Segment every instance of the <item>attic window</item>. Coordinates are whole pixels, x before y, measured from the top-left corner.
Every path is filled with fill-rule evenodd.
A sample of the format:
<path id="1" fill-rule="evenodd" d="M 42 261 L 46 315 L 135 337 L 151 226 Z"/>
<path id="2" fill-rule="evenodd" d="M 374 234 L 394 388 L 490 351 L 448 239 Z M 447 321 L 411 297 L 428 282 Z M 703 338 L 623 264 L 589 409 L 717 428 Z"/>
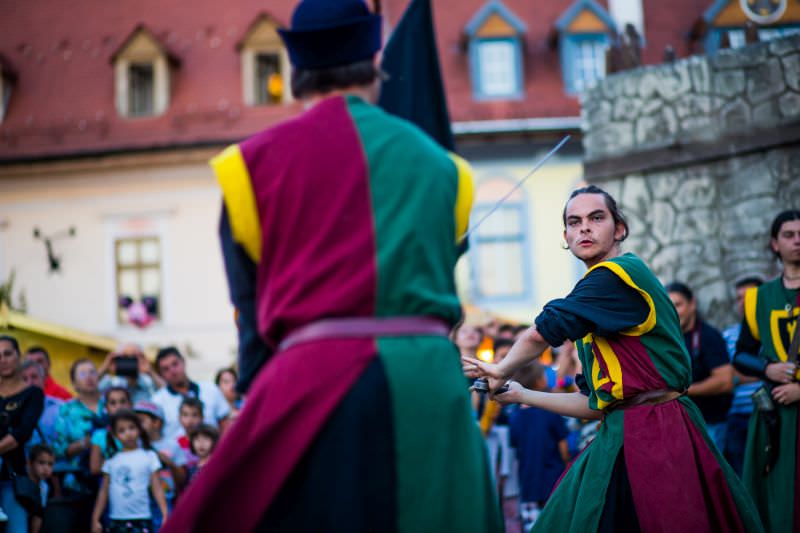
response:
<path id="1" fill-rule="evenodd" d="M 166 111 L 169 105 L 170 98 L 171 78 L 174 69 L 180 62 L 153 35 L 147 28 L 139 25 L 112 57 L 115 73 L 116 106 L 119 114 L 124 117 L 136 118 L 160 115 Z"/>
<path id="2" fill-rule="evenodd" d="M 128 114 L 131 116 L 145 116 L 154 114 L 155 90 L 155 80 L 154 65 L 151 63 L 138 63 L 129 65 L 128 76 Z"/>
<path id="3" fill-rule="evenodd" d="M 500 0 L 490 0 L 475 14 L 465 29 L 468 45 L 473 93 L 477 100 L 518 99 L 523 97 L 524 78 L 522 48 L 522 38 L 526 29 L 524 24 Z"/>
<path id="4" fill-rule="evenodd" d="M 609 45 L 609 34 L 616 34 L 616 24 L 607 11 L 594 0 L 576 0 L 561 16 L 556 23 L 555 28 L 557 34 L 563 78 L 566 92 L 572 94 L 583 91 L 604 77 L 606 72 L 606 50 Z"/>
<path id="5" fill-rule="evenodd" d="M 240 53 L 242 68 L 242 76 L 243 98 L 246 104 L 252 106 L 261 106 L 281 104 L 292 100 L 286 82 L 289 78 L 289 64 L 287 52 L 277 32 L 279 25 L 272 17 L 266 14 L 261 14 L 251 25 L 237 46 Z"/>
<path id="6" fill-rule="evenodd" d="M 0 122 L 2 122 L 7 113 L 10 101 L 12 90 L 16 80 L 16 74 L 3 56 L 0 55 Z"/>

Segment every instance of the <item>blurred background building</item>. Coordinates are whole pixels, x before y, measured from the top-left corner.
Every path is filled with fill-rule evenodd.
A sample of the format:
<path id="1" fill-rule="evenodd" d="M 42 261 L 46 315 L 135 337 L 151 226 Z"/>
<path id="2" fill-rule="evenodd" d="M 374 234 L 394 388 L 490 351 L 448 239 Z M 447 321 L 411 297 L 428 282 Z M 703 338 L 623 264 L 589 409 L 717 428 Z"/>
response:
<path id="1" fill-rule="evenodd" d="M 192 365 L 201 375 L 234 358 L 235 332 L 215 235 L 221 197 L 206 161 L 220 149 L 301 110 L 288 93 L 288 59 L 275 30 L 288 22 L 295 0 L 237 0 L 224 6 L 210 0 L 185 3 L 164 1 L 30 0 L 0 3 L 0 281 L 16 272 L 16 290 L 9 302 L 37 318 L 102 336 L 154 345 L 175 344 L 196 358 Z M 578 263 L 561 246 L 561 210 L 568 193 L 584 179 L 579 95 L 611 71 L 667 61 L 800 31 L 800 1 L 722 0 L 549 0 L 433 0 L 441 67 L 458 151 L 475 165 L 477 195 L 473 221 L 482 217 L 565 133 L 574 136 L 572 141 L 472 235 L 470 252 L 458 267 L 459 288 L 469 305 L 514 321 L 529 321 L 547 300 L 565 293 L 582 273 Z M 382 0 L 388 34 L 402 14 L 408 0 Z"/>

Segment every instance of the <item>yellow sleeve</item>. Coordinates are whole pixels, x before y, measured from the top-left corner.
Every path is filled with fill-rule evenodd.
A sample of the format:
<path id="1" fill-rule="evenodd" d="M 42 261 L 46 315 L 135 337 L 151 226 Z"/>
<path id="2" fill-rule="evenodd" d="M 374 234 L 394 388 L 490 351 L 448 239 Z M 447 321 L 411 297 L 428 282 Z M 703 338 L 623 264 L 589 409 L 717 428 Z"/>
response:
<path id="1" fill-rule="evenodd" d="M 210 164 L 216 175 L 219 184 L 221 188 L 234 241 L 241 245 L 250 258 L 257 263 L 261 257 L 261 228 L 254 194 L 249 174 L 240 149 L 238 145 L 232 145 L 211 160 Z"/>
<path id="2" fill-rule="evenodd" d="M 467 231 L 469 226 L 469 217 L 474 199 L 474 181 L 472 168 L 466 160 L 453 153 L 448 153 L 456 166 L 458 181 L 458 187 L 455 208 L 455 223 L 456 233 L 455 237 L 456 243 L 460 243 Z"/>
<path id="3" fill-rule="evenodd" d="M 746 290 L 744 300 L 744 315 L 748 326 L 754 339 L 760 341 L 760 334 L 756 317 L 756 308 L 758 287 L 751 287 Z"/>

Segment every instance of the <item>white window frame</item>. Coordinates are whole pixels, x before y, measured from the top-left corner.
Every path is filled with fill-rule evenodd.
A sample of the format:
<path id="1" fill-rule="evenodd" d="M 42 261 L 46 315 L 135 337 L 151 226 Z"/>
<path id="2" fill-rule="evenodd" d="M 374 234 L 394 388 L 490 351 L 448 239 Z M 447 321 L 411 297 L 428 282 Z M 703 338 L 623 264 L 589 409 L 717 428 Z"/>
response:
<path id="1" fill-rule="evenodd" d="M 245 104 L 249 106 L 264 106 L 284 104 L 292 101 L 290 82 L 291 69 L 288 54 L 277 33 L 277 27 L 271 19 L 264 18 L 255 25 L 241 43 L 240 58 L 241 64 L 243 99 Z M 262 103 L 258 102 L 255 86 L 257 73 L 257 57 L 262 54 L 273 54 L 278 56 L 280 65 L 280 73 L 283 84 L 283 89 L 281 101 L 276 103 Z"/>
<path id="2" fill-rule="evenodd" d="M 133 119 L 155 117 L 163 114 L 169 108 L 171 87 L 171 75 L 169 61 L 165 54 L 154 40 L 144 32 L 139 32 L 115 60 L 116 109 L 120 116 Z M 131 66 L 138 64 L 152 64 L 154 78 L 152 99 L 153 103 L 152 113 L 142 114 L 133 114 L 130 108 L 130 91 L 131 87 L 130 70 Z"/>

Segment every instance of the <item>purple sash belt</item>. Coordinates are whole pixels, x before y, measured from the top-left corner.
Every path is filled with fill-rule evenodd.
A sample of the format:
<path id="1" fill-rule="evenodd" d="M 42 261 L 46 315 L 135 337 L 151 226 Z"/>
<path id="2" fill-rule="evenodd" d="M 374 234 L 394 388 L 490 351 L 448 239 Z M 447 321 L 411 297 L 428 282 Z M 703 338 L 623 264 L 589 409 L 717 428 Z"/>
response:
<path id="1" fill-rule="evenodd" d="M 283 339 L 278 346 L 278 350 L 282 351 L 299 344 L 323 339 L 368 338 L 379 336 L 449 336 L 450 328 L 444 321 L 435 318 L 419 316 L 399 316 L 397 317 L 356 317 L 323 319 L 310 323 L 295 330 Z"/>

